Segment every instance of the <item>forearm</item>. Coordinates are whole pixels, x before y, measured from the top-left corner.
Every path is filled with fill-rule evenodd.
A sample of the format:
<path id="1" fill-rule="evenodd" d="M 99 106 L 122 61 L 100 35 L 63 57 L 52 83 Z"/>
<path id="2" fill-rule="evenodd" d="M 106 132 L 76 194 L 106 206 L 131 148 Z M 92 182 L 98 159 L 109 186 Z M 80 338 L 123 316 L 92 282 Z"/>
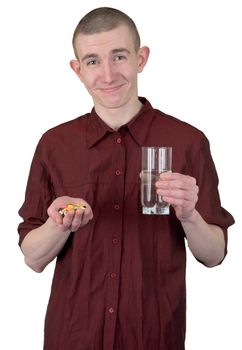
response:
<path id="1" fill-rule="evenodd" d="M 22 242 L 21 247 L 23 253 L 25 257 L 25 261 L 27 265 L 37 272 L 40 272 L 56 257 L 63 247 L 70 234 L 70 230 L 64 230 L 58 225 L 49 217 L 48 220 L 40 227 L 29 232 Z"/>
<path id="2" fill-rule="evenodd" d="M 187 238 L 189 248 L 194 256 L 199 260 L 203 262 L 206 266 L 211 267 L 215 266 L 223 260 L 225 251 L 225 243 L 224 236 L 223 232 L 221 228 L 215 225 L 207 224 L 198 212 L 195 209 L 190 219 L 183 222 L 181 222 Z"/>
<path id="3" fill-rule="evenodd" d="M 47 210 L 49 217 L 45 223 L 40 227 L 29 232 L 21 244 L 21 248 L 25 257 L 25 263 L 37 272 L 41 272 L 59 253 L 65 244 L 71 232 L 76 232 L 81 227 L 87 224 L 93 217 L 93 213 L 89 204 L 81 198 L 75 198 L 66 196 L 62 196 L 55 199 Z M 81 208 L 68 210 L 66 214 L 63 216 L 59 213 L 59 209 L 64 207 L 69 203 L 79 206 L 82 204 Z"/>

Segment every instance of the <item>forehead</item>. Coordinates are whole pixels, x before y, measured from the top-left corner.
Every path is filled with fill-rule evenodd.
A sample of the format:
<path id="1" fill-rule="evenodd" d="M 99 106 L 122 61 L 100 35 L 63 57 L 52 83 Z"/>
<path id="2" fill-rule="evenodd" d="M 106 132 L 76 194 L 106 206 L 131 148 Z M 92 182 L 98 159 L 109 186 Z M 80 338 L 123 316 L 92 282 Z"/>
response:
<path id="1" fill-rule="evenodd" d="M 128 27 L 124 25 L 120 25 L 120 26 L 112 30 L 104 32 L 91 34 L 84 34 L 80 33 L 76 38 L 75 45 L 78 55 L 85 55 L 90 52 L 97 54 L 107 53 L 112 51 L 120 47 L 126 48 L 130 51 L 135 51 L 135 46 L 134 37 Z"/>

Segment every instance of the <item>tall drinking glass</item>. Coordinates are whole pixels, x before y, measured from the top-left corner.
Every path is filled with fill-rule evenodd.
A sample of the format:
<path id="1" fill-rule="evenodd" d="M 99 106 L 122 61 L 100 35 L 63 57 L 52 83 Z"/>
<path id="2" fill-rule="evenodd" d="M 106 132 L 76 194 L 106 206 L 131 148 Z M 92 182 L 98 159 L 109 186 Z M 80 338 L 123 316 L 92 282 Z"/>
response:
<path id="1" fill-rule="evenodd" d="M 162 196 L 157 195 L 156 190 L 155 184 L 159 179 L 161 173 L 166 172 L 170 172 L 172 169 L 172 147 L 142 147 L 142 158 L 141 181 L 141 198 L 142 210 L 143 214 L 149 214 L 164 215 L 169 214 L 169 204 L 162 200 Z"/>

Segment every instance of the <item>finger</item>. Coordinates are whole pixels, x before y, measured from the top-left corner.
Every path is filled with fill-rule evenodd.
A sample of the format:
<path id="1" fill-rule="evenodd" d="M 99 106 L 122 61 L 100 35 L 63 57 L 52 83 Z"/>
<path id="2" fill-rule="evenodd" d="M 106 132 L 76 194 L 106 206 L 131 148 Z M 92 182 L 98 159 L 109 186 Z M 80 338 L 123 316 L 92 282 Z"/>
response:
<path id="1" fill-rule="evenodd" d="M 85 209 L 80 208 L 76 210 L 73 218 L 71 228 L 73 232 L 77 231 L 78 230 L 81 225 L 82 227 L 83 222 L 83 218 Z"/>
<path id="2" fill-rule="evenodd" d="M 180 189 L 174 189 L 170 188 L 172 189 L 157 189 L 157 194 L 163 197 L 169 197 L 183 200 L 190 201 L 196 201 L 197 199 L 197 192 L 195 191 L 188 191 Z"/>
<path id="3" fill-rule="evenodd" d="M 174 208 L 176 215 L 179 220 L 189 217 L 194 210 L 195 208 L 195 204 L 193 204 L 190 202 L 184 200 L 172 198 L 170 197 L 163 197 L 164 201 L 165 201 Z"/>
<path id="4" fill-rule="evenodd" d="M 160 176 L 159 176 L 161 180 L 172 180 L 179 179 L 182 175 L 182 174 L 169 171 L 165 172 L 160 173 Z"/>
<path id="5" fill-rule="evenodd" d="M 169 172 L 165 172 L 160 174 L 160 180 L 163 181 L 173 181 L 177 180 L 185 183 L 196 184 L 196 180 L 195 178 L 188 175 L 180 174 L 181 173 Z"/>
<path id="6" fill-rule="evenodd" d="M 185 182 L 177 181 L 179 180 L 175 180 L 173 181 L 159 181 L 156 183 L 157 193 L 161 195 L 166 195 L 177 196 L 176 193 L 177 192 L 179 197 L 182 196 L 187 199 L 192 198 L 197 196 L 199 190 L 198 185 Z"/>
<path id="7" fill-rule="evenodd" d="M 50 207 L 49 207 L 47 211 L 48 215 L 57 225 L 61 225 L 63 222 L 63 216 L 52 206 Z"/>
<path id="8" fill-rule="evenodd" d="M 91 207 L 86 207 L 88 208 L 84 211 L 82 219 L 82 226 L 86 224 L 91 220 L 92 220 L 93 216 L 93 213 Z"/>
<path id="9" fill-rule="evenodd" d="M 163 189 L 172 188 L 176 188 L 185 189 L 185 190 L 190 188 L 191 186 L 191 184 L 183 181 L 174 179 L 175 180 L 160 180 L 156 182 L 156 187 L 159 188 L 165 188 Z"/>
<path id="10" fill-rule="evenodd" d="M 186 208 L 194 207 L 195 203 L 195 201 L 191 201 L 183 198 L 180 198 L 168 196 L 162 196 L 162 199 L 166 202 L 175 207 L 180 207 L 185 209 Z"/>
<path id="11" fill-rule="evenodd" d="M 72 227 L 72 225 L 73 219 L 75 215 L 75 211 L 73 210 L 69 210 L 64 216 L 62 220 L 62 226 L 66 229 L 71 229 Z"/>
<path id="12" fill-rule="evenodd" d="M 87 206 L 84 210 L 84 208 L 77 209 L 75 212 L 74 218 L 73 219 L 71 228 L 73 232 L 77 231 L 80 227 L 82 227 L 88 223 L 93 217 L 93 213 L 90 206 Z"/>
<path id="13" fill-rule="evenodd" d="M 63 224 L 63 216 L 61 214 L 57 213 L 56 215 L 55 213 L 55 219 L 54 219 L 57 225 L 59 225 Z"/>

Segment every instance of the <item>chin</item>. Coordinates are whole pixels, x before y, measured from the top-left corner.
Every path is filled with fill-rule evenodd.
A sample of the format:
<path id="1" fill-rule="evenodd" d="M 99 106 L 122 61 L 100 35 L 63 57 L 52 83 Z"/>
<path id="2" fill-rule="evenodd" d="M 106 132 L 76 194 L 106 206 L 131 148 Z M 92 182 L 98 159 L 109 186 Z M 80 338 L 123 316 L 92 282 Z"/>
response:
<path id="1" fill-rule="evenodd" d="M 112 109 L 117 109 L 122 107 L 126 104 L 124 103 L 111 103 L 103 105 L 105 108 Z"/>
<path id="2" fill-rule="evenodd" d="M 125 105 L 125 101 L 120 99 L 109 99 L 111 100 L 107 100 L 103 101 L 105 100 L 100 101 L 102 106 L 106 108 L 110 108 L 113 109 L 123 107 L 121 106 Z"/>

